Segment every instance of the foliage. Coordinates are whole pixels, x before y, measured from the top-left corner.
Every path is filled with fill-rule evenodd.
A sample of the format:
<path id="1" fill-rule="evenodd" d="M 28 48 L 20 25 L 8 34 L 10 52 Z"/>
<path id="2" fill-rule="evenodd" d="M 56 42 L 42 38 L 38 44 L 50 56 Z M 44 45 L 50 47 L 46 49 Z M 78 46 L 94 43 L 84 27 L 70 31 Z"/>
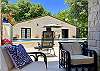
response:
<path id="1" fill-rule="evenodd" d="M 45 10 L 42 6 L 43 5 L 38 4 L 34 4 L 30 9 L 30 11 L 29 11 L 32 17 L 36 17 L 41 16 L 50 15 L 50 13 Z"/>
<path id="2" fill-rule="evenodd" d="M 1 11 L 5 13 L 6 12 L 8 11 L 8 5 L 7 7 L 8 1 L 6 0 L 1 0 L 2 6 L 2 10 Z"/>
<path id="3" fill-rule="evenodd" d="M 57 15 L 56 16 L 57 18 L 69 23 L 77 27 L 80 31 L 80 37 L 87 37 L 88 33 L 88 1 L 86 0 L 66 0 L 64 1 L 70 5 L 70 8 L 67 10 L 62 11 Z"/>
<path id="4" fill-rule="evenodd" d="M 13 4 L 9 4 L 7 0 L 2 0 L 2 13 L 5 14 L 9 14 L 11 12 L 15 15 L 13 16 L 15 20 L 15 21 L 20 22 L 20 21 L 24 21 L 37 17 L 42 16 L 51 15 L 51 13 L 45 10 L 42 6 L 43 5 L 37 4 L 33 4 L 28 0 L 18 0 L 17 3 Z"/>
<path id="5" fill-rule="evenodd" d="M 2 3 L 5 3 L 3 2 L 8 3 L 8 0 L 1 0 Z"/>

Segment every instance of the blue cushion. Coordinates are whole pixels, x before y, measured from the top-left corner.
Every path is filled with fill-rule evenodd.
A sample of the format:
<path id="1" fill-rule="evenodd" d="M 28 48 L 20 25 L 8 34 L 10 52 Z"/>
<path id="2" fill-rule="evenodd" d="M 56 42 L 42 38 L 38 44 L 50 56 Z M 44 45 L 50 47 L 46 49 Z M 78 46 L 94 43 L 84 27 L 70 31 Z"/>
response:
<path id="1" fill-rule="evenodd" d="M 21 69 L 25 66 L 33 62 L 29 55 L 27 53 L 23 46 L 24 45 L 19 44 L 18 46 L 14 45 L 12 46 L 6 47 L 9 54 L 16 68 Z"/>

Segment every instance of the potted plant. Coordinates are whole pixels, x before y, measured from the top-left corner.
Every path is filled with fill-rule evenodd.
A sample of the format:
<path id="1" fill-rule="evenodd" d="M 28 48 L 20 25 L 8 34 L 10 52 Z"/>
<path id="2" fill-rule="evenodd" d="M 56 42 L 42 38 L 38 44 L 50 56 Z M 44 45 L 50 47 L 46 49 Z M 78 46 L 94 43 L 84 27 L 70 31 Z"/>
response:
<path id="1" fill-rule="evenodd" d="M 12 41 L 13 40 L 9 39 L 6 38 L 2 40 L 2 45 L 10 45 L 8 44 L 12 45 Z"/>

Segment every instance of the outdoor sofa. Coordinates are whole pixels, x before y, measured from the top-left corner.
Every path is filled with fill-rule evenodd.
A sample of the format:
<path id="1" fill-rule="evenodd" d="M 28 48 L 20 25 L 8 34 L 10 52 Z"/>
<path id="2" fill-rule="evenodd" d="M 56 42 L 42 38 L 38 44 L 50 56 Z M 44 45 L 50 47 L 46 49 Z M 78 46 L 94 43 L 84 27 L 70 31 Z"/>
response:
<path id="1" fill-rule="evenodd" d="M 19 69 L 15 68 L 14 64 L 11 59 L 11 58 L 8 53 L 5 47 L 7 46 L 0 46 L 0 71 L 47 71 L 47 60 L 46 55 L 40 52 L 32 52 L 28 53 L 29 55 L 34 57 L 35 59 L 36 60 L 31 63 L 25 66 L 21 69 Z M 40 56 L 43 56 L 44 57 L 44 61 L 38 61 L 38 57 Z"/>

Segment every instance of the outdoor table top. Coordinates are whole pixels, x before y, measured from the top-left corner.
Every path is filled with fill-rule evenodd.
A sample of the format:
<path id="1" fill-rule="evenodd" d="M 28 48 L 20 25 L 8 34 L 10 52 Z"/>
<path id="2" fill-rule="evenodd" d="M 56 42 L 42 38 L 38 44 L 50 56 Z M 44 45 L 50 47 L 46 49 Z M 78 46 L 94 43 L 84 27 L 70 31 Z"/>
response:
<path id="1" fill-rule="evenodd" d="M 70 40 L 66 41 L 62 40 L 64 41 L 58 41 L 58 43 L 70 43 L 77 42 L 81 43 L 85 41 L 83 40 Z"/>

